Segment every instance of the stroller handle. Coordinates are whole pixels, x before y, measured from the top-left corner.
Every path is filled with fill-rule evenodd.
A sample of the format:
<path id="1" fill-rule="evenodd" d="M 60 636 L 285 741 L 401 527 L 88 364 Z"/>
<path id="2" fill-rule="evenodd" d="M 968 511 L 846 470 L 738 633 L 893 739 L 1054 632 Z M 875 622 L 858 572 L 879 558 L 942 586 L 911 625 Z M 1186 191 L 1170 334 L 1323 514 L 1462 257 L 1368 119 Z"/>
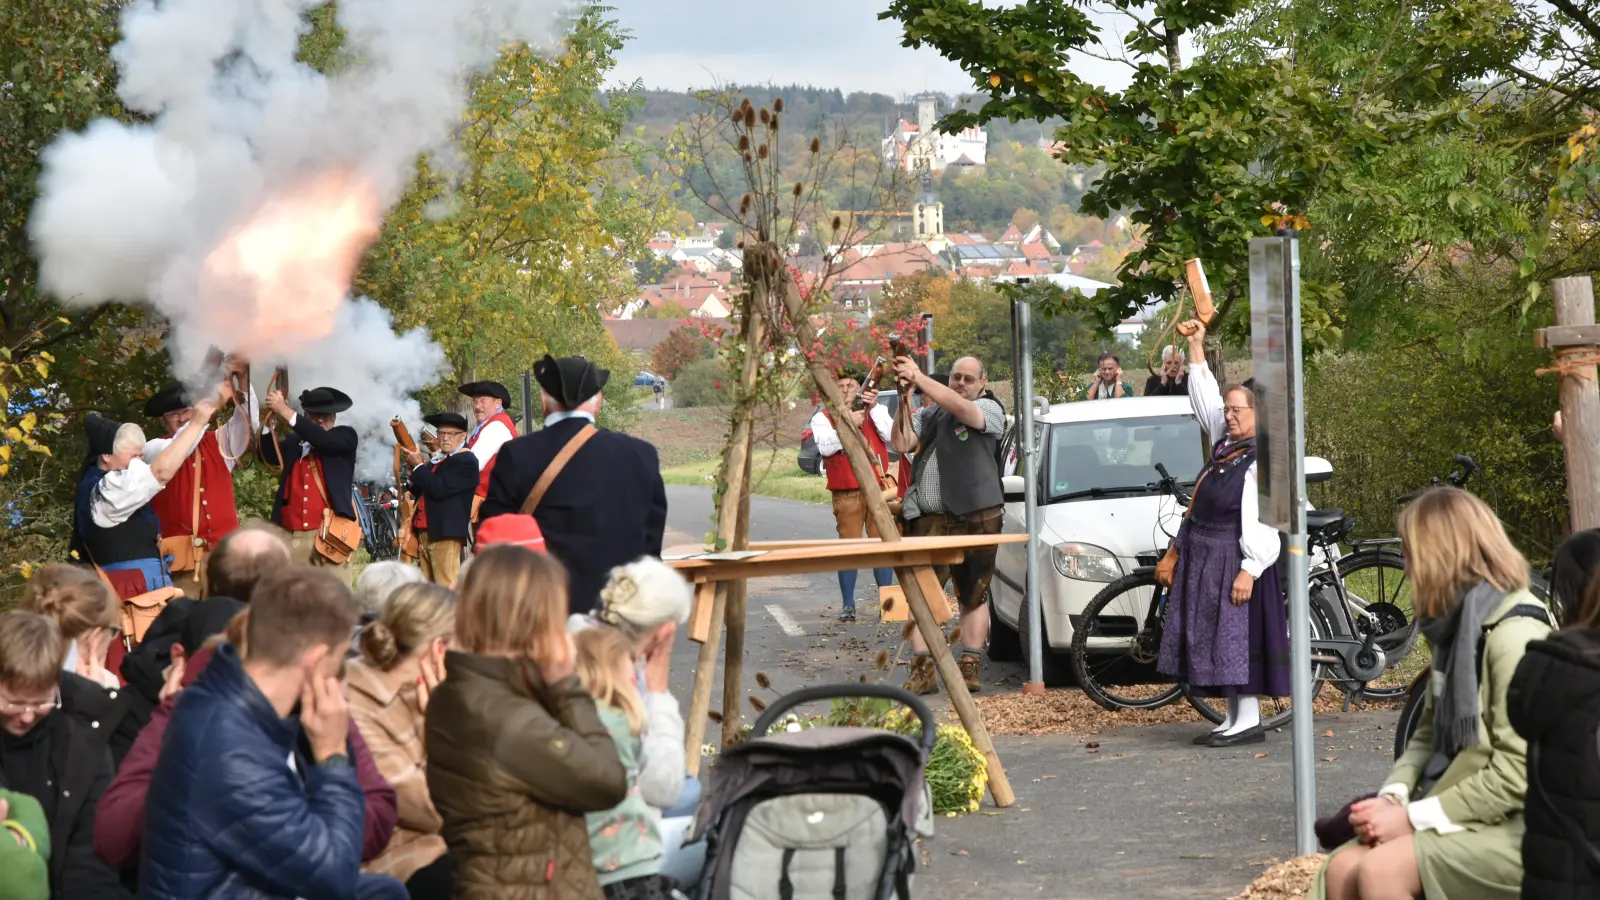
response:
<path id="1" fill-rule="evenodd" d="M 937 723 L 930 709 L 921 698 L 898 687 L 887 685 L 851 682 L 842 684 L 808 687 L 785 695 L 769 705 L 752 727 L 752 737 L 765 736 L 782 715 L 797 706 L 816 701 L 844 698 L 867 697 L 887 699 L 898 703 L 912 710 L 922 724 L 921 748 L 925 754 L 931 751 L 937 740 Z"/>

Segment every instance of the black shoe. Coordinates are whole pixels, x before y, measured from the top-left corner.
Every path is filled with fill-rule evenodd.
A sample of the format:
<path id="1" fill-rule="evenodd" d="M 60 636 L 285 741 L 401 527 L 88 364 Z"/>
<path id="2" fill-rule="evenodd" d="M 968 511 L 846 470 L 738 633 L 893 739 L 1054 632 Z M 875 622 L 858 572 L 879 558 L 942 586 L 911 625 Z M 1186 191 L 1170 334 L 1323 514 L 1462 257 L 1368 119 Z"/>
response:
<path id="1" fill-rule="evenodd" d="M 1222 733 L 1217 730 L 1212 730 L 1193 737 L 1191 742 L 1196 745 L 1208 745 L 1213 739 Z"/>
<path id="2" fill-rule="evenodd" d="M 855 606 L 844 607 L 844 609 L 838 618 L 839 623 L 854 624 L 857 620 L 857 615 Z"/>
<path id="3" fill-rule="evenodd" d="M 1266 739 L 1264 728 L 1259 724 L 1230 735 L 1216 735 L 1205 745 L 1214 748 L 1222 748 L 1261 743 L 1265 743 Z"/>

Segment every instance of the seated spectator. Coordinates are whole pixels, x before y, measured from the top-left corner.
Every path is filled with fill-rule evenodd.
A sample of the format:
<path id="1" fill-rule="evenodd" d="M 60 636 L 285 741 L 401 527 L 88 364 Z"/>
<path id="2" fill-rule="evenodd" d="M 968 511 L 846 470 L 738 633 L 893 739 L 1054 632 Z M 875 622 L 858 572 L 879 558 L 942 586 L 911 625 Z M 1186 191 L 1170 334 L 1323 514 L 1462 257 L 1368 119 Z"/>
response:
<path id="1" fill-rule="evenodd" d="M 216 597 L 199 604 L 185 621 L 179 643 L 173 647 L 178 663 L 167 674 L 167 685 L 148 725 L 142 730 L 98 804 L 93 846 L 98 857 L 107 864 L 124 870 L 125 880 L 131 880 L 140 858 L 148 792 L 163 740 L 181 691 L 198 679 L 224 637 L 241 658 L 248 656 L 245 605 L 231 598 Z M 348 725 L 351 754 L 365 799 L 365 815 L 362 860 L 372 860 L 384 851 L 396 825 L 396 794 L 380 773 L 354 721 Z"/>
<path id="2" fill-rule="evenodd" d="M 48 822 L 38 801 L 26 794 L 14 791 L 0 790 L 0 900 L 50 900 L 49 870 L 50 838 Z"/>
<path id="3" fill-rule="evenodd" d="M 180 694 L 148 790 L 141 887 L 141 898 L 246 897 L 312 898 L 355 897 L 364 900 L 398 900 L 407 896 L 403 885 L 392 877 L 360 873 L 365 802 L 351 759 L 349 714 L 341 681 L 345 645 L 360 612 L 348 589 L 332 573 L 307 566 L 288 566 L 258 583 L 245 626 L 246 656 L 224 642 L 194 682 Z"/>
<path id="4" fill-rule="evenodd" d="M 1169 345 L 1163 348 L 1161 373 L 1149 376 L 1144 389 L 1144 396 L 1188 396 L 1188 390 L 1186 361 L 1184 351 L 1175 346 Z"/>
<path id="5" fill-rule="evenodd" d="M 1123 374 L 1118 356 L 1114 353 L 1106 352 L 1100 355 L 1095 373 L 1091 382 L 1081 393 L 1078 400 L 1093 400 L 1133 396 L 1133 387 L 1127 382 L 1123 381 Z"/>
<path id="6" fill-rule="evenodd" d="M 609 732 L 628 779 L 627 797 L 615 808 L 586 815 L 590 848 L 601 888 L 607 900 L 653 900 L 667 897 L 677 884 L 661 875 L 664 853 L 660 815 L 643 797 L 639 779 L 645 760 L 641 736 L 647 726 L 644 702 L 635 680 L 633 650 L 628 640 L 616 629 L 599 626 L 582 629 L 575 636 L 578 678 L 595 700 L 600 719 Z"/>
<path id="7" fill-rule="evenodd" d="M 77 713 L 108 734 L 114 767 L 119 765 L 136 739 L 142 723 L 132 712 L 133 692 L 125 689 L 104 664 L 109 646 L 120 638 L 120 601 L 108 585 L 91 571 L 67 564 L 49 564 L 36 571 L 24 590 L 22 608 L 45 616 L 56 622 L 68 644 L 62 669 L 71 676 L 63 679 L 63 695 L 70 698 Z"/>
<path id="8" fill-rule="evenodd" d="M 1572 900 L 1600 896 L 1600 870 L 1595 848 L 1600 845 L 1600 775 L 1594 764 L 1600 717 L 1600 579 L 1593 578 L 1595 532 L 1579 532 L 1569 537 L 1556 552 L 1555 595 L 1582 588 L 1581 604 L 1565 606 L 1567 627 L 1544 640 L 1530 642 L 1511 682 L 1507 698 L 1511 725 L 1527 742 L 1528 787 L 1523 818 L 1526 828 L 1521 841 L 1522 897 L 1544 900 Z"/>
<path id="9" fill-rule="evenodd" d="M 60 671 L 68 646 L 55 622 L 35 612 L 13 611 L 0 615 L 0 789 L 17 791 L 36 799 L 42 808 L 49 827 L 49 896 L 73 900 L 96 900 L 129 896 L 112 870 L 95 858 L 92 847 L 96 804 L 111 779 L 114 765 L 107 744 L 109 733 L 80 718 L 68 706 L 69 694 L 63 683 L 76 676 Z M 87 691 L 103 691 L 100 687 L 77 678 Z"/>
<path id="10" fill-rule="evenodd" d="M 553 558 L 516 546 L 496 545 L 480 550 L 462 581 L 456 628 L 458 649 L 447 653 L 446 677 L 429 700 L 425 723 L 429 792 L 444 822 L 444 833 L 456 863 L 456 896 L 462 900 L 514 897 L 559 897 L 563 900 L 602 900 L 591 853 L 583 813 L 613 808 L 627 796 L 627 774 L 592 699 L 575 676 L 573 643 L 564 628 L 569 610 L 565 569 Z"/>
<path id="11" fill-rule="evenodd" d="M 1431 652 L 1433 673 L 1418 727 L 1376 797 L 1352 804 L 1349 821 L 1358 838 L 1332 851 L 1312 892 L 1331 900 L 1371 900 L 1424 895 L 1431 900 L 1515 900 L 1522 892 L 1523 803 L 1528 771 L 1525 741 L 1514 728 L 1508 689 L 1529 644 L 1550 632 L 1546 609 L 1528 592 L 1529 568 L 1490 509 L 1473 494 L 1445 486 L 1425 492 L 1401 511 L 1398 522 L 1407 571 L 1413 582 L 1419 626 Z"/>
<path id="12" fill-rule="evenodd" d="M 1559 545 L 1552 559 L 1550 594 L 1551 604 L 1561 627 L 1577 624 L 1590 585 L 1600 564 L 1600 531 L 1586 530 L 1573 533 Z"/>
<path id="13" fill-rule="evenodd" d="M 445 651 L 453 643 L 457 600 L 454 592 L 432 583 L 405 584 L 388 596 L 377 619 L 363 629 L 360 640 L 361 656 L 348 667 L 351 714 L 371 749 L 379 771 L 397 793 L 399 821 L 386 851 L 366 865 L 366 871 L 390 875 L 406 882 L 413 900 L 432 898 L 447 900 L 453 896 L 452 863 L 442 834 L 442 822 L 428 794 L 424 740 L 425 715 L 430 695 L 443 679 Z"/>
<path id="14" fill-rule="evenodd" d="M 693 590 L 677 572 L 658 559 L 647 557 L 612 570 L 602 594 L 598 619 L 620 631 L 631 646 L 636 661 L 635 683 L 643 687 L 641 697 L 647 721 L 643 742 L 646 765 L 637 782 L 645 802 L 671 816 L 690 816 L 698 803 L 700 788 L 698 781 L 686 775 L 684 724 L 677 700 L 670 694 L 669 677 L 672 650 L 678 626 L 688 620 Z"/>
<path id="15" fill-rule="evenodd" d="M 427 581 L 418 567 L 393 560 L 385 560 L 370 564 L 363 569 L 355 584 L 355 595 L 361 609 L 361 622 L 366 623 L 376 620 L 381 614 L 387 599 L 402 586 Z"/>

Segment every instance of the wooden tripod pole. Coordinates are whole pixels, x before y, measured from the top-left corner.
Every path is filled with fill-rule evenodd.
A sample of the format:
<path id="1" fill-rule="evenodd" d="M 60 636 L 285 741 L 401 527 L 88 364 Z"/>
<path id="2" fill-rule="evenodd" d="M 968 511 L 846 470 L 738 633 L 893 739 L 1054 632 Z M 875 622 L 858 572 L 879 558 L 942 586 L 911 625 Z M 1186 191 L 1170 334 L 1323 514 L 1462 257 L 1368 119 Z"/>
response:
<path id="1" fill-rule="evenodd" d="M 741 371 L 741 392 L 725 449 L 722 472 L 724 491 L 719 499 L 716 535 L 719 549 L 740 550 L 748 546 L 748 499 L 755 404 L 751 397 L 759 367 L 765 322 L 761 315 L 751 312 L 749 294 L 745 295 L 744 336 L 747 348 Z M 685 732 L 685 744 L 688 773 L 694 775 L 698 773 L 723 623 L 737 609 L 737 637 L 730 633 L 728 644 L 729 663 L 724 670 L 724 698 L 729 697 L 727 683 L 732 681 L 734 702 L 723 709 L 725 738 L 729 732 L 726 723 L 729 717 L 737 723 L 740 713 L 738 700 L 742 666 L 733 666 L 735 651 L 742 664 L 745 586 L 743 582 L 718 583 L 713 603 L 710 635 L 700 647 Z"/>
<path id="2" fill-rule="evenodd" d="M 934 579 L 917 577 L 917 570 L 902 569 L 898 571 L 912 616 L 930 651 L 937 670 L 961 722 L 988 764 L 989 788 L 997 806 L 1009 807 L 1015 799 L 986 727 L 942 631 L 929 606 L 924 585 Z M 808 365 L 814 382 L 836 423 L 843 448 L 858 484 L 865 486 L 878 483 L 864 438 L 846 408 L 835 377 L 823 360 L 813 358 Z M 746 256 L 746 274 L 757 274 L 769 268 L 779 276 L 785 312 L 801 348 L 817 346 L 817 331 L 806 312 L 804 302 L 775 245 L 764 243 Z M 868 489 L 862 491 L 868 514 L 882 541 L 898 542 L 901 537 L 881 492 Z M 751 262 L 758 272 L 751 273 Z"/>

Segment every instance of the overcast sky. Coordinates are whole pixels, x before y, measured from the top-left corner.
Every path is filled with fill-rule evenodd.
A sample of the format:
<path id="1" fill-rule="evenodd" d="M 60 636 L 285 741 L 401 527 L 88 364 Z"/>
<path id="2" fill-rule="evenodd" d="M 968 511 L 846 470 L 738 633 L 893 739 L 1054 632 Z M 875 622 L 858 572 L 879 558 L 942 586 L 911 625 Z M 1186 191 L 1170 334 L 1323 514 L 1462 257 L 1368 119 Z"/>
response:
<path id="1" fill-rule="evenodd" d="M 819 87 L 882 92 L 897 96 L 932 90 L 956 95 L 974 90 L 970 78 L 932 49 L 914 50 L 902 47 L 899 22 L 877 20 L 887 0 L 806 0 L 799 2 L 712 0 L 609 0 L 622 26 L 632 32 L 632 38 L 621 52 L 615 76 L 623 82 L 641 78 L 647 87 L 678 90 L 711 87 L 719 83 L 760 84 L 807 84 Z M 1127 68 L 1085 57 L 1073 65 L 1082 77 L 1116 88 L 1126 86 Z"/>

